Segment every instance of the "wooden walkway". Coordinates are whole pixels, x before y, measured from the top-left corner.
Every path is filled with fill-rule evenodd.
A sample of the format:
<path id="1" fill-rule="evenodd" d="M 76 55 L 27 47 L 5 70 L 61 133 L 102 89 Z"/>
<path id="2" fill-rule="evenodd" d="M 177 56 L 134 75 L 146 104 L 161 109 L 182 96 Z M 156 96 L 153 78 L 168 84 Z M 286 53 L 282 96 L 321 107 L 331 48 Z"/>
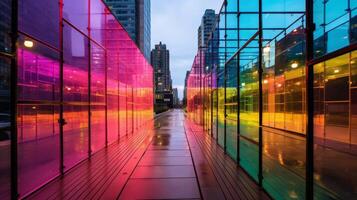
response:
<path id="1" fill-rule="evenodd" d="M 200 132 L 197 127 L 185 120 L 183 111 L 175 110 L 163 114 L 155 120 L 155 129 L 144 129 L 133 135 L 123 138 L 118 142 L 101 151 L 71 170 L 62 177 L 53 181 L 35 193 L 28 197 L 28 199 L 124 199 L 268 199 L 264 192 L 229 158 L 223 152 L 210 137 Z"/>
<path id="2" fill-rule="evenodd" d="M 260 189 L 258 185 L 229 157 L 224 152 L 222 148 L 218 146 L 215 140 L 207 134 L 202 132 L 202 127 L 196 125 L 186 120 L 185 127 L 188 138 L 193 154 L 193 159 L 195 162 L 196 169 L 198 172 L 200 184 L 204 199 L 238 199 L 247 200 L 266 199 L 270 199 L 264 191 Z"/>

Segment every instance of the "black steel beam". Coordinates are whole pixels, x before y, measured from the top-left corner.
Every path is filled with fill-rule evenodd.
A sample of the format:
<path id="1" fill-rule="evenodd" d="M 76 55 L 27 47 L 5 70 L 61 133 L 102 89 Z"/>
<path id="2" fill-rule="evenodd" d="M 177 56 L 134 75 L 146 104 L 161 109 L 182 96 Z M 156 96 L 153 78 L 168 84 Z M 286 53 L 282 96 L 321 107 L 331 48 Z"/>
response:
<path id="1" fill-rule="evenodd" d="M 63 29 L 64 25 L 63 18 L 63 0 L 59 0 L 59 19 L 60 17 L 59 24 L 59 31 L 59 37 L 60 57 L 60 76 L 59 74 L 60 82 L 60 101 L 59 122 L 59 129 L 60 149 L 60 158 L 59 167 L 60 175 L 63 176 L 64 174 L 64 167 L 65 169 L 64 162 L 64 127 L 65 123 L 64 114 L 64 85 L 64 55 L 63 51 L 64 47 Z"/>
<path id="2" fill-rule="evenodd" d="M 17 145 L 18 147 L 17 134 L 17 75 L 18 71 L 17 62 L 17 51 L 18 29 L 18 0 L 12 0 L 11 7 L 11 13 L 12 11 L 11 20 L 11 52 L 12 56 L 11 58 L 10 83 L 11 81 L 10 90 L 10 109 L 11 115 L 10 117 L 11 125 L 11 156 L 11 199 L 18 199 L 18 158 Z"/>
<path id="3" fill-rule="evenodd" d="M 258 33 L 259 41 L 259 59 L 258 57 L 259 63 L 259 67 L 258 71 L 259 81 L 259 169 L 258 176 L 259 184 L 262 188 L 263 178 L 263 128 L 263 122 L 262 124 L 263 118 L 263 91 L 262 87 L 263 67 L 263 57 L 262 53 L 263 33 L 262 28 L 263 30 L 262 13 L 262 0 L 259 0 L 259 35 Z"/>
<path id="4" fill-rule="evenodd" d="M 307 118 L 306 131 L 307 129 L 306 138 L 306 195 L 306 199 L 313 199 L 313 186 L 314 178 L 313 180 L 314 162 L 314 150 L 313 146 L 314 142 L 313 139 L 314 129 L 313 125 L 314 121 L 313 122 L 314 112 L 314 104 L 313 81 L 314 77 L 313 65 L 309 64 L 313 57 L 313 33 L 314 29 L 313 14 L 313 0 L 306 0 L 306 49 L 306 88 L 307 92 L 306 96 L 307 108 L 306 112 L 307 114 Z"/>

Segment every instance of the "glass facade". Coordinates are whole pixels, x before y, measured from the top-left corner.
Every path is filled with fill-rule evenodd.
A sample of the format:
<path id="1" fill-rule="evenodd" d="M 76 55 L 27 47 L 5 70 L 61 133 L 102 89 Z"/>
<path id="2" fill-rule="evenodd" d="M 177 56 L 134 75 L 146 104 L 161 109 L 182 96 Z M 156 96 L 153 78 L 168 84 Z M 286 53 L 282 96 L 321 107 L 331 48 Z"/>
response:
<path id="1" fill-rule="evenodd" d="M 150 61 L 151 43 L 151 0 L 103 0 L 107 4 L 114 15 L 117 18 L 124 28 L 129 34 L 133 41 L 135 41 L 143 53 L 146 59 Z"/>
<path id="2" fill-rule="evenodd" d="M 356 199 L 356 178 L 354 174 L 357 169 L 356 158 L 356 97 L 355 93 L 357 68 L 356 61 L 356 1 L 330 1 L 314 0 L 310 1 L 313 12 L 307 15 L 305 1 L 295 0 L 265 0 L 247 1 L 227 0 L 223 3 L 215 28 L 211 34 L 211 38 L 204 50 L 208 63 L 201 63 L 201 68 L 205 68 L 204 73 L 199 74 L 192 70 L 190 76 L 198 82 L 211 77 L 211 88 L 205 84 L 204 94 L 198 93 L 192 94 L 186 101 L 193 107 L 200 107 L 192 100 L 202 98 L 197 95 L 211 96 L 211 108 L 204 106 L 204 117 L 211 116 L 212 123 L 205 122 L 205 131 L 214 137 L 230 158 L 234 159 L 273 199 Z M 310 79 L 306 76 L 307 70 L 313 68 L 313 85 L 308 84 Z M 308 15 L 317 27 L 313 30 L 308 28 Z M 310 29 L 313 42 L 310 49 L 306 41 Z M 313 112 L 307 112 L 308 104 L 313 105 Z M 187 110 L 192 118 L 201 117 Z M 307 125 L 310 118 L 313 122 L 313 128 Z M 313 95 L 308 97 L 308 90 L 312 91 Z M 313 192 L 307 193 L 311 187 Z M 312 56 L 309 60 L 308 51 Z M 200 90 L 196 84 L 195 90 Z"/>
<path id="3" fill-rule="evenodd" d="M 17 172 L 12 174 L 12 180 L 17 180 L 17 193 L 21 199 L 45 184 L 72 168 L 76 165 L 120 138 L 133 133 L 141 127 L 150 125 L 153 118 L 153 73 L 152 68 L 125 30 L 101 0 L 82 0 L 73 2 L 68 0 L 52 1 L 43 0 L 37 1 L 18 0 L 18 36 L 16 53 L 17 77 L 17 153 L 14 157 L 17 161 L 17 166 L 11 166 Z M 12 54 L 10 33 L 11 29 L 11 0 L 1 1 L 1 25 L 0 33 L 1 37 L 0 46 L 0 141 L 0 199 L 10 199 L 11 183 L 10 162 L 10 70 Z"/>

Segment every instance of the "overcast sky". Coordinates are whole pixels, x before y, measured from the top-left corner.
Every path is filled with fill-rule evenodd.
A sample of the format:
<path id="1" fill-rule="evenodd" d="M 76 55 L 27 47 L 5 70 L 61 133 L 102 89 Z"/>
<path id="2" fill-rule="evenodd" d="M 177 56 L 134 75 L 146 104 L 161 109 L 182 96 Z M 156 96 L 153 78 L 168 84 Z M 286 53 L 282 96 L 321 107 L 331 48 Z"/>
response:
<path id="1" fill-rule="evenodd" d="M 170 66 L 173 83 L 173 87 L 179 88 L 179 96 L 182 100 L 183 94 L 184 82 L 186 71 L 190 69 L 195 55 L 197 51 L 197 30 L 199 26 L 205 10 L 209 8 L 216 10 L 216 14 L 224 0 L 151 0 L 151 28 L 152 48 L 161 41 L 167 45 L 167 47 L 170 51 Z"/>

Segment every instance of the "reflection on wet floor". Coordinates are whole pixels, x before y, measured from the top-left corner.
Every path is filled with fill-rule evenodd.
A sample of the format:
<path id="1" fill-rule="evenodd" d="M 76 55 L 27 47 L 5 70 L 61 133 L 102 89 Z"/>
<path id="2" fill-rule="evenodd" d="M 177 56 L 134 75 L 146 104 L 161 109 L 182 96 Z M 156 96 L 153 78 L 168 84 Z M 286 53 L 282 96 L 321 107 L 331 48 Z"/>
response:
<path id="1" fill-rule="evenodd" d="M 155 131 L 150 143 L 145 153 L 139 162 L 122 193 L 119 199 L 200 199 L 199 186 L 196 177 L 188 143 L 183 125 L 184 117 L 182 111 L 174 110 L 162 114 L 162 116 L 157 118 L 155 122 Z"/>

